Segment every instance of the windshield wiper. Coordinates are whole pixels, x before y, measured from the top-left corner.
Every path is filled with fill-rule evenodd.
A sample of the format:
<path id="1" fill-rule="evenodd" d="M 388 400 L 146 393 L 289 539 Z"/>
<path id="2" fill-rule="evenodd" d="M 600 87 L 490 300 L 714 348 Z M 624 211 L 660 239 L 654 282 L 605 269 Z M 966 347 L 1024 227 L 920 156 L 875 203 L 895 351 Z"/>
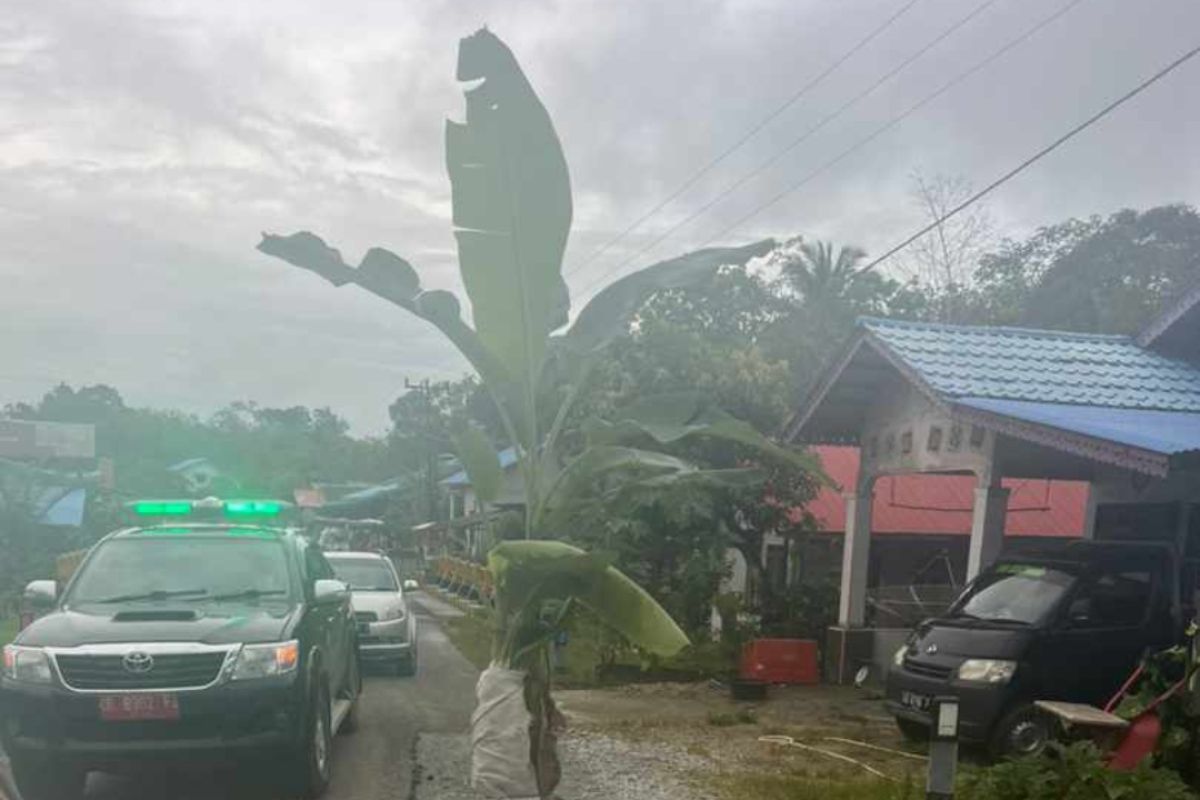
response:
<path id="1" fill-rule="evenodd" d="M 287 590 L 278 589 L 274 590 L 249 589 L 241 591 L 222 594 L 204 597 L 199 599 L 210 601 L 221 601 L 245 599 L 258 599 L 263 597 L 284 595 L 289 594 Z"/>
<path id="2" fill-rule="evenodd" d="M 207 595 L 208 589 L 196 588 L 198 589 L 166 590 L 156 590 L 148 592 L 125 594 L 93 601 L 102 604 L 113 604 L 126 602 L 162 600 L 178 597 L 182 597 L 194 595 Z"/>

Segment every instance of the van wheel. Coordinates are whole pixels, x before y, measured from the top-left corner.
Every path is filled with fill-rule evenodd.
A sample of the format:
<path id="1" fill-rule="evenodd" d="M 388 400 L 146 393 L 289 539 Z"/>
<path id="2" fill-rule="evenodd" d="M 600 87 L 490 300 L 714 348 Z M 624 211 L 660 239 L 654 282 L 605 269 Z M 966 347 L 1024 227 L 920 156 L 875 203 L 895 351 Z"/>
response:
<path id="1" fill-rule="evenodd" d="M 1018 707 L 1003 717 L 994 728 L 988 747 L 989 753 L 994 759 L 999 759 L 1038 755 L 1044 751 L 1051 737 L 1051 730 L 1048 719 L 1033 706 L 1028 704 Z"/>
<path id="2" fill-rule="evenodd" d="M 360 661 L 356 650 L 350 657 L 351 662 L 348 671 L 348 685 L 346 690 L 347 698 L 352 704 L 338 731 L 339 734 L 352 734 L 358 729 L 358 702 L 361 695 L 363 686 Z"/>
<path id="3" fill-rule="evenodd" d="M 30 761 L 23 758 L 11 757 L 11 768 L 16 785 L 24 800 L 79 800 L 83 795 L 87 775 L 86 771 L 52 762 Z"/>
<path id="4" fill-rule="evenodd" d="M 906 741 L 910 743 L 928 743 L 930 739 L 931 734 L 929 726 L 909 719 L 897 717 L 895 720 L 898 728 L 901 734 Z"/>

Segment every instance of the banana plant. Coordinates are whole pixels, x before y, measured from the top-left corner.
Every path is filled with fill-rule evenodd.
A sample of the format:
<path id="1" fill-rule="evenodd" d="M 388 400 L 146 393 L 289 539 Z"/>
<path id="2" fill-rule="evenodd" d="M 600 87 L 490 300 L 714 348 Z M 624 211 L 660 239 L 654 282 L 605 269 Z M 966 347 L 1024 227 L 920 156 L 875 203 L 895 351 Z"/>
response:
<path id="1" fill-rule="evenodd" d="M 638 646 L 669 656 L 688 642 L 660 605 L 601 558 L 554 541 L 574 502 L 627 486 L 662 486 L 689 481 L 742 483 L 758 479 L 753 469 L 707 470 L 662 450 L 689 437 L 719 437 L 767 458 L 787 460 L 800 467 L 819 470 L 813 459 L 772 444 L 750 427 L 696 398 L 664 397 L 629 409 L 628 419 L 585 424 L 590 445 L 570 457 L 560 445 L 591 368 L 609 343 L 628 332 L 637 312 L 658 292 L 686 287 L 711 278 L 724 265 L 741 265 L 774 249 L 772 239 L 741 246 L 703 249 L 644 268 L 605 287 L 570 321 L 570 300 L 561 265 L 573 214 L 567 163 L 551 119 L 508 47 L 486 28 L 460 41 L 456 78 L 473 84 L 465 90 L 466 122 L 447 121 L 445 143 L 461 278 L 472 312 L 468 324 L 457 296 L 445 290 L 424 290 L 414 266 L 389 250 L 372 247 L 355 267 L 317 235 L 306 231 L 284 236 L 265 234 L 257 249 L 340 285 L 353 283 L 435 325 L 474 367 L 495 403 L 506 434 L 516 449 L 525 495 L 525 542 L 504 542 L 491 553 L 497 605 L 493 674 L 520 685 L 526 721 L 510 716 L 508 732 L 497 739 L 495 722 L 483 722 L 497 708 L 506 708 L 480 678 L 474 763 L 476 784 L 504 797 L 549 796 L 557 782 L 552 736 L 556 715 L 549 697 L 548 638 L 574 605 L 585 605 Z M 494 447 L 479 431 L 467 427 L 456 438 L 456 448 L 482 501 L 493 500 L 502 476 Z M 528 773 L 490 758 L 508 733 L 519 738 L 522 729 L 535 731 L 534 748 L 509 747 L 512 759 L 523 760 Z M 541 391 L 549 359 L 556 358 L 565 383 L 554 393 Z M 555 407 L 540 407 L 552 394 Z"/>

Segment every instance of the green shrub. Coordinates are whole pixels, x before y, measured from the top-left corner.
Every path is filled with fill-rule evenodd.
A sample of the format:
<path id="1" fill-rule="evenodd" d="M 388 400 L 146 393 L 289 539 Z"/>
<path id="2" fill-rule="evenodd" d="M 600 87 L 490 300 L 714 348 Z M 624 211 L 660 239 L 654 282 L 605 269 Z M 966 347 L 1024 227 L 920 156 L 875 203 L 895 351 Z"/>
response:
<path id="1" fill-rule="evenodd" d="M 1176 773 L 1144 764 L 1132 772 L 1115 772 L 1107 769 L 1099 751 L 1091 743 L 1077 743 L 1068 747 L 1054 746 L 1047 755 L 1008 761 L 964 776 L 959 794 L 960 800 L 1142 800 L 1196 800 L 1196 796 L 1187 787 Z"/>

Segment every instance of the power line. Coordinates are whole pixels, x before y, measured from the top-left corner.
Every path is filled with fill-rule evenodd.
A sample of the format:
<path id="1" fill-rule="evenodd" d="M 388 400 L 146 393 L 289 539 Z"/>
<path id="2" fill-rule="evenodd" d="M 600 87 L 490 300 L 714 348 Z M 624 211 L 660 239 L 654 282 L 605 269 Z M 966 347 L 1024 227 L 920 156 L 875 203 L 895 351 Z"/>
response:
<path id="1" fill-rule="evenodd" d="M 1200 44 L 1185 53 L 1123 95 L 1110 103 L 1093 115 L 1077 125 L 1061 136 L 934 221 L 855 272 L 852 278 L 865 273 L 959 213 L 1071 139 L 1119 107 L 1151 86 L 1200 53 Z"/>
<path id="2" fill-rule="evenodd" d="M 1072 0 L 1052 14 L 1046 17 L 975 64 L 918 101 L 831 159 L 825 162 L 733 223 L 706 241 L 706 245 L 731 233 L 758 215 L 875 140 L 936 99 L 996 61 L 1086 0 Z"/>
<path id="3" fill-rule="evenodd" d="M 715 157 L 654 206 L 572 268 L 567 274 L 578 271 L 593 261 L 680 196 L 721 163 L 823 81 L 838 68 L 886 30 L 920 0 L 909 1 L 823 70 L 752 127 L 731 145 Z"/>
<path id="4" fill-rule="evenodd" d="M 671 236 L 677 231 L 698 218 L 717 205 L 725 198 L 766 171 L 785 156 L 883 85 L 906 69 L 935 47 L 1000 0 L 986 0 L 965 16 L 950 26 L 864 89 L 809 128 L 802 134 L 766 160 L 722 190 L 694 211 L 668 228 L 647 244 L 601 275 L 600 280 L 633 262 Z"/>

